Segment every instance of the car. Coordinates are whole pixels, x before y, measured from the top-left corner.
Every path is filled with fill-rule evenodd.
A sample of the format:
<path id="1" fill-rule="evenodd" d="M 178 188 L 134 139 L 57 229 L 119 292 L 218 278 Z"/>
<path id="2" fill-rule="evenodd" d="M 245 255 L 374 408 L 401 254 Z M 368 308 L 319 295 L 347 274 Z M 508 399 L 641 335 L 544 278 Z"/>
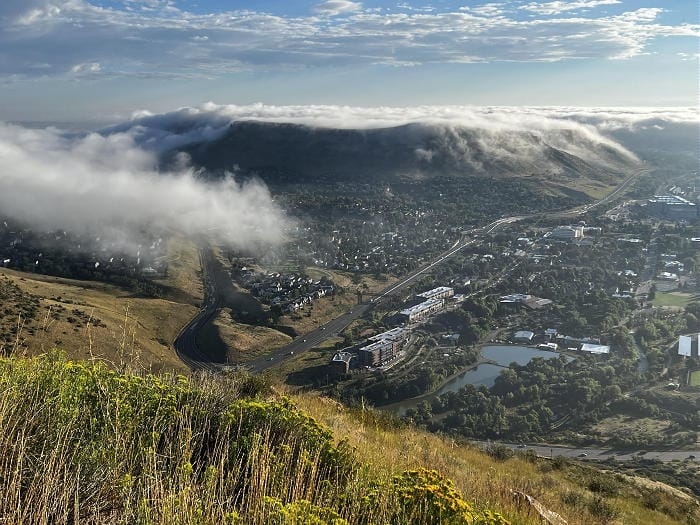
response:
<path id="1" fill-rule="evenodd" d="M 526 445 L 522 443 L 518 445 L 518 448 L 526 448 L 527 445 Z"/>
<path id="2" fill-rule="evenodd" d="M 583 452 L 584 453 L 581 453 L 577 456 L 580 457 L 587 457 L 587 453 Z"/>
<path id="3" fill-rule="evenodd" d="M 689 456 L 688 454 L 688 459 L 696 459 L 696 455 L 692 454 L 690 454 Z"/>
<path id="4" fill-rule="evenodd" d="M 326 327 L 321 327 L 321 330 L 326 330 Z"/>

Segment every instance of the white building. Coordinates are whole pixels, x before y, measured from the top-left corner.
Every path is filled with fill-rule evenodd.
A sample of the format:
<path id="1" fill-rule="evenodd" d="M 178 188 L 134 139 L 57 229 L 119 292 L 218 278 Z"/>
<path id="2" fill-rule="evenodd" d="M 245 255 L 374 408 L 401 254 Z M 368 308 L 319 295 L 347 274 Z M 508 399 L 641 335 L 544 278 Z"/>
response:
<path id="1" fill-rule="evenodd" d="M 414 322 L 422 320 L 435 313 L 441 311 L 444 307 L 444 299 L 430 299 L 419 304 L 400 311 L 399 315 L 405 318 L 409 322 Z"/>
<path id="2" fill-rule="evenodd" d="M 454 289 L 449 287 L 441 286 L 416 295 L 420 299 L 426 300 L 435 299 L 446 299 L 450 297 L 454 296 Z"/>
<path id="3" fill-rule="evenodd" d="M 583 238 L 584 234 L 584 226 L 560 226 L 551 231 L 548 236 L 555 239 L 562 240 L 572 240 L 579 239 Z"/>

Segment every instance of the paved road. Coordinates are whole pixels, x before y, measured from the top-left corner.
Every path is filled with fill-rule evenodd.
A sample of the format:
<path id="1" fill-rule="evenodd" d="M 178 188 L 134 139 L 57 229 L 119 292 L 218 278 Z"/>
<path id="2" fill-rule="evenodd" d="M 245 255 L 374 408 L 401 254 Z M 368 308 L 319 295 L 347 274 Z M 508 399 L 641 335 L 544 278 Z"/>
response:
<path id="1" fill-rule="evenodd" d="M 581 448 L 532 444 L 523 445 L 514 443 L 494 442 L 474 441 L 473 443 L 484 449 L 492 444 L 503 445 L 517 451 L 524 452 L 528 450 L 534 450 L 537 455 L 543 457 L 564 457 L 590 461 L 603 461 L 613 458 L 619 461 L 629 461 L 635 459 L 652 459 L 664 462 L 688 460 L 700 464 L 700 450 L 677 451 L 673 450 L 666 451 L 654 450 L 625 450 L 613 449 Z"/>
<path id="2" fill-rule="evenodd" d="M 220 365 L 211 362 L 200 350 L 197 344 L 197 334 L 217 312 L 220 306 L 215 288 L 214 280 L 209 277 L 209 258 L 211 254 L 204 249 L 200 249 L 200 261 L 203 275 L 204 289 L 204 298 L 202 308 L 194 318 L 180 331 L 173 344 L 175 351 L 180 359 L 193 370 L 198 370 L 215 372 L 220 370 Z"/>

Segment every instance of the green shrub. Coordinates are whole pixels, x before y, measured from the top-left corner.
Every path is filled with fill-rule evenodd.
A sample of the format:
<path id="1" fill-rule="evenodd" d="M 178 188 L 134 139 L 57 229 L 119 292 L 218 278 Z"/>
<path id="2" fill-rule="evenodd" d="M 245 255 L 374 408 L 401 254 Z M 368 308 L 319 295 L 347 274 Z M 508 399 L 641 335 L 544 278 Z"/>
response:
<path id="1" fill-rule="evenodd" d="M 616 519 L 619 515 L 618 509 L 612 504 L 605 499 L 599 496 L 595 496 L 588 504 L 588 509 L 591 514 L 599 518 L 605 522 L 610 522 Z"/>

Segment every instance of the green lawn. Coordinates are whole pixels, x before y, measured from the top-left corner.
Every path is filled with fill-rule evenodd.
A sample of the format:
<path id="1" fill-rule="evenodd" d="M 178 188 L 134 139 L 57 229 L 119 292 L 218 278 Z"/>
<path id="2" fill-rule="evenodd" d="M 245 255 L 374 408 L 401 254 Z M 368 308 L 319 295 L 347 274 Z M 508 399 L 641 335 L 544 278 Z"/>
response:
<path id="1" fill-rule="evenodd" d="M 696 387 L 700 387 L 700 370 L 696 370 L 692 372 L 691 373 L 689 382 L 690 386 Z"/>
<path id="2" fill-rule="evenodd" d="M 693 295 L 691 294 L 680 292 L 657 292 L 655 297 L 652 301 L 653 306 L 667 306 L 684 307 L 693 300 Z"/>

